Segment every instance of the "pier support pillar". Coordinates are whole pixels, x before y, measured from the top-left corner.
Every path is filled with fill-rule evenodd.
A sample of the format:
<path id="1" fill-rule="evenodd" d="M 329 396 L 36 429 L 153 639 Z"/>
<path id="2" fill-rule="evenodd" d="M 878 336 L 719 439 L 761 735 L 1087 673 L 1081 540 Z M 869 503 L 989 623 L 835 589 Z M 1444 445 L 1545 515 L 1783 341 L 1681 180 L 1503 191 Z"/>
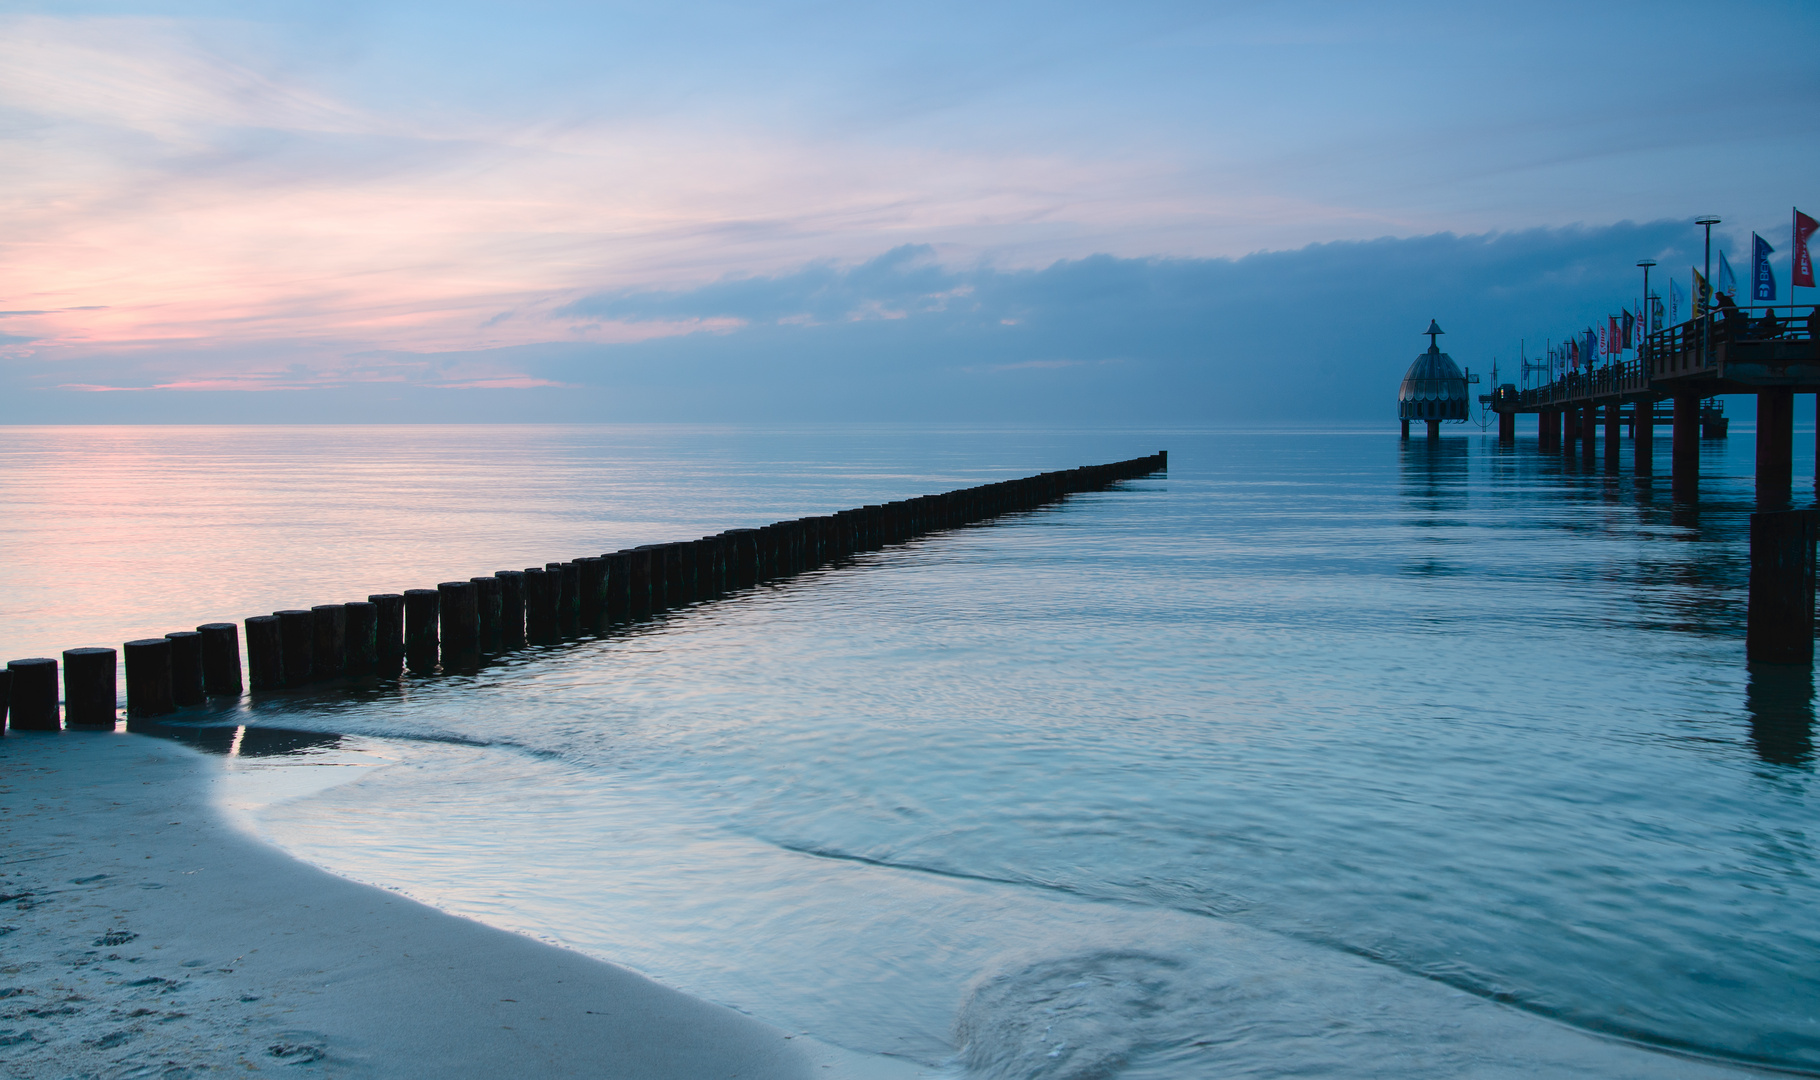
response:
<path id="1" fill-rule="evenodd" d="M 1586 466 L 1591 467 L 1595 461 L 1597 449 L 1598 406 L 1594 404 L 1586 404 L 1580 411 L 1579 416 L 1581 425 L 1582 449 L 1582 460 Z"/>
<path id="2" fill-rule="evenodd" d="M 1552 408 L 1543 408 L 1538 414 L 1539 449 L 1545 452 L 1557 452 L 1560 446 L 1562 412 L 1558 409 Z"/>
<path id="3" fill-rule="evenodd" d="M 1432 440 L 1438 438 L 1440 433 L 1440 420 L 1430 419 L 1426 421 L 1427 429 L 1427 437 Z"/>
<path id="4" fill-rule="evenodd" d="M 1500 445 L 1512 445 L 1515 441 L 1516 432 L 1515 413 L 1506 411 L 1498 414 L 1498 436 Z"/>
<path id="5" fill-rule="evenodd" d="M 1672 452 L 1672 483 L 1676 497 L 1687 498 L 1697 493 L 1700 468 L 1700 451 L 1699 446 L 1700 426 L 1699 417 L 1700 397 L 1685 394 L 1674 397 Z"/>
<path id="6" fill-rule="evenodd" d="M 1760 506 L 1783 506 L 1789 501 L 1792 484 L 1792 453 L 1793 392 L 1787 389 L 1773 388 L 1760 391 L 1757 396 L 1756 475 L 1755 479 L 1757 501 Z"/>
<path id="7" fill-rule="evenodd" d="M 1750 570 L 1747 624 L 1747 658 L 1751 662 L 1810 664 L 1813 659 L 1814 630 L 1816 513 L 1810 510 L 1758 512 L 1750 515 Z"/>
<path id="8" fill-rule="evenodd" d="M 1650 401 L 1639 401 L 1635 406 L 1633 418 L 1634 473 L 1639 476 L 1653 475 L 1653 459 L 1654 403 Z"/>
<path id="9" fill-rule="evenodd" d="M 1410 436 L 1410 425 L 1408 417 L 1405 417 L 1400 419 L 1401 429 L 1401 438 L 1406 441 Z"/>
<path id="10" fill-rule="evenodd" d="M 1614 400 L 1605 405 L 1605 438 L 1604 457 L 1607 470 L 1616 471 L 1620 465 L 1621 442 L 1621 402 Z"/>

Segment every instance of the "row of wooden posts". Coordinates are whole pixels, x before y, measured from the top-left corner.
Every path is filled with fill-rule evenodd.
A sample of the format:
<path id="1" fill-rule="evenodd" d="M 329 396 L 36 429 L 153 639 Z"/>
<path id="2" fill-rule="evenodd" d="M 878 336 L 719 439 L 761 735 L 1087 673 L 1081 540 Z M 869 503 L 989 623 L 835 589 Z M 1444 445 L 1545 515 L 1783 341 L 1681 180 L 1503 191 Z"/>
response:
<path id="1" fill-rule="evenodd" d="M 403 592 L 371 595 L 365 601 L 291 609 L 245 619 L 247 681 L 254 692 L 288 689 L 345 677 L 474 669 L 485 655 L 586 633 L 815 568 L 843 557 L 1042 504 L 1166 469 L 1167 451 L 1143 458 L 1055 472 L 704 537 L 699 540 L 650 545 Z M 219 622 L 123 645 L 128 716 L 155 717 L 244 691 L 238 626 Z M 63 651 L 63 726 L 111 729 L 117 721 L 116 654 L 112 648 L 80 648 Z M 58 661 L 52 657 L 9 661 L 0 677 L 0 714 L 14 730 L 59 730 Z"/>

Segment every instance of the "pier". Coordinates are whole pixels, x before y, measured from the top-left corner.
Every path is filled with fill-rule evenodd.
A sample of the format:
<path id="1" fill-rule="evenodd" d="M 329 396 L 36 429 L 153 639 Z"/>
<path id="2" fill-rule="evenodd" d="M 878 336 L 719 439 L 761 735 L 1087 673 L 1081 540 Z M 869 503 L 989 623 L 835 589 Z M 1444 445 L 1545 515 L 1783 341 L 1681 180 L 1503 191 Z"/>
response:
<path id="1" fill-rule="evenodd" d="M 695 540 L 649 545 L 373 596 L 358 601 L 291 608 L 245 619 L 245 668 L 234 623 L 216 622 L 124 644 L 128 724 L 243 693 L 243 669 L 253 695 L 370 680 L 477 670 L 490 655 L 601 633 L 680 608 L 830 565 L 858 554 L 1065 500 L 1073 494 L 1107 489 L 1123 481 L 1166 471 L 1168 453 L 1054 472 L 720 533 Z M 61 661 L 47 657 L 12 660 L 0 674 L 0 729 L 112 728 L 117 720 L 116 653 L 111 647 L 64 650 Z M 60 668 L 65 692 L 57 694 Z"/>

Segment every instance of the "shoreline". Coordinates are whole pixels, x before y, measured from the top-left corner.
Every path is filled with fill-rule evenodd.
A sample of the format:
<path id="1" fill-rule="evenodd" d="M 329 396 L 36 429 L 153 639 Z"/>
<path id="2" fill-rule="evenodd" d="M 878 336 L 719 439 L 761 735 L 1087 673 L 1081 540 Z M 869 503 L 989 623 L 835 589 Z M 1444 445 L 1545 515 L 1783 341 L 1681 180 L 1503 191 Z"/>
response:
<path id="1" fill-rule="evenodd" d="M 10 733 L 0 744 L 0 813 L 6 832 L 0 852 L 0 1073 L 16 1077 L 129 1074 L 183 1077 L 301 1065 L 322 1076 L 442 1077 L 480 1075 L 688 1078 L 912 1077 L 925 1072 L 908 1062 L 853 1053 L 784 1032 L 737 1011 L 687 996 L 612 964 L 450 914 L 315 868 L 243 833 L 210 803 L 205 755 L 161 739 L 124 733 Z"/>

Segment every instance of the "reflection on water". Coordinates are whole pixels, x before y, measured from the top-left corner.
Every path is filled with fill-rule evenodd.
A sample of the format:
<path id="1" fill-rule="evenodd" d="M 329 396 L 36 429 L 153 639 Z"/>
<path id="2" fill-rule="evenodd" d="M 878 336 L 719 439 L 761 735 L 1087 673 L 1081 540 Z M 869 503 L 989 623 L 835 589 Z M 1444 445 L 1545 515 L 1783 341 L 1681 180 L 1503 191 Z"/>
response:
<path id="1" fill-rule="evenodd" d="M 1813 751 L 1814 699 L 1814 676 L 1811 666 L 1801 665 L 1751 664 L 1746 699 L 1752 743 L 1759 758 L 1770 764 L 1811 767 Z"/>
<path id="2" fill-rule="evenodd" d="M 161 723 L 142 718 L 134 718 L 127 727 L 131 732 L 174 741 L 206 753 L 238 758 L 280 757 L 341 749 L 343 737 L 339 734 L 244 725 L 196 725 L 180 723 Z"/>

